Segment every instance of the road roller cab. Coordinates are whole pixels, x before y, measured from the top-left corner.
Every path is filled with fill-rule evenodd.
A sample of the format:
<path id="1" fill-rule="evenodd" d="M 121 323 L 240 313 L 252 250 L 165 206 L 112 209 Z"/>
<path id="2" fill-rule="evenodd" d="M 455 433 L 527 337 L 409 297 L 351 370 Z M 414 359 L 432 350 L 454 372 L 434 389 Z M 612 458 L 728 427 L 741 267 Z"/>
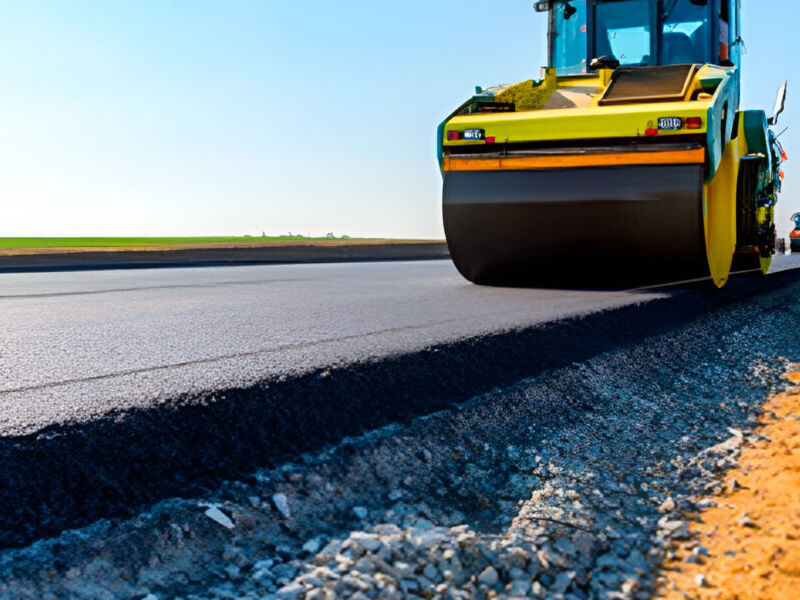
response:
<path id="1" fill-rule="evenodd" d="M 721 287 L 727 280 L 734 258 L 748 267 L 767 269 L 774 243 L 773 209 L 779 187 L 773 137 L 764 111 L 739 111 L 741 41 L 740 0 L 547 0 L 536 3 L 536 9 L 549 17 L 549 64 L 535 80 L 480 89 L 441 124 L 438 131 L 439 160 L 444 179 L 443 210 L 446 236 L 454 262 L 463 275 L 476 283 L 499 284 L 577 283 L 584 284 L 648 283 L 710 276 Z"/>
<path id="2" fill-rule="evenodd" d="M 604 66 L 643 66 L 693 64 L 714 64 L 733 66 L 738 63 L 740 55 L 739 3 L 720 0 L 616 0 L 588 2 L 584 0 L 545 0 L 535 3 L 536 11 L 549 13 L 549 41 L 550 63 L 562 75 L 580 75 Z"/>

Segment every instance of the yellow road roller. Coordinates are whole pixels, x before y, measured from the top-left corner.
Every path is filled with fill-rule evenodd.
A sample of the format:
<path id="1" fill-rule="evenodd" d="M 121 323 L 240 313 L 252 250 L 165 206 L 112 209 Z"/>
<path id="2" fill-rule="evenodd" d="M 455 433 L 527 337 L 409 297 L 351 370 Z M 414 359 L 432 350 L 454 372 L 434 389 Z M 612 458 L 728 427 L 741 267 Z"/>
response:
<path id="1" fill-rule="evenodd" d="M 786 85 L 781 86 L 773 116 L 761 110 L 740 110 L 741 54 L 741 0 L 543 0 L 534 7 L 549 18 L 549 64 L 536 80 L 480 89 L 442 122 L 437 133 L 438 158 L 443 178 L 443 218 L 448 247 L 457 269 L 471 282 L 489 285 L 645 285 L 707 278 L 722 288 L 733 269 L 768 272 L 775 245 L 774 211 L 781 185 L 783 152 L 773 128 L 785 103 Z"/>

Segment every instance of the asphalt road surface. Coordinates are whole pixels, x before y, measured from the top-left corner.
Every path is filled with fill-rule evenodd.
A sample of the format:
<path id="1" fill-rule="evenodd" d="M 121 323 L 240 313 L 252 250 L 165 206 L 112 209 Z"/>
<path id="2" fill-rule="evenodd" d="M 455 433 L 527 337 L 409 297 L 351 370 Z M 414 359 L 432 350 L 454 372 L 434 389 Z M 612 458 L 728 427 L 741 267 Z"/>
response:
<path id="1" fill-rule="evenodd" d="M 467 403 L 477 396 L 627 347 L 648 347 L 657 355 L 636 368 L 659 375 L 659 363 L 676 355 L 650 342 L 728 307 L 738 307 L 747 320 L 796 296 L 799 273 L 777 274 L 771 278 L 737 277 L 720 293 L 707 284 L 624 291 L 486 288 L 465 283 L 448 261 L 10 274 L 0 278 L 0 548 L 18 546 L 108 517 L 128 517 L 167 497 L 202 497 L 225 480 L 247 480 L 257 468 L 274 467 L 371 432 Z M 798 257 L 783 257 L 775 265 L 784 269 L 800 266 Z"/>
<path id="2" fill-rule="evenodd" d="M 83 422 L 117 411 L 153 406 L 182 394 L 250 385 L 267 379 L 413 352 L 424 348 L 649 301 L 677 293 L 673 290 L 603 291 L 486 288 L 469 284 L 458 275 L 449 261 L 335 264 L 91 272 L 7 274 L 0 277 L 0 436 L 27 435 L 53 424 Z M 800 256 L 777 257 L 776 270 L 800 267 Z"/>

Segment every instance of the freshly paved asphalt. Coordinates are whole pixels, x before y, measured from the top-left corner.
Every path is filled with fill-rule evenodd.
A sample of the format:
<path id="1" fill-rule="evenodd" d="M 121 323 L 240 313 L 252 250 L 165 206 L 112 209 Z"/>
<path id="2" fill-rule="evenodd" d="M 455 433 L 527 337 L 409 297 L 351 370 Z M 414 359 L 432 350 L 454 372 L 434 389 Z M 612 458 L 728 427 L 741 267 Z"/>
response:
<path id="1" fill-rule="evenodd" d="M 485 288 L 466 283 L 448 261 L 299 265 L 125 271 L 0 274 L 0 437 L 32 434 L 49 425 L 84 422 L 135 407 L 151 408 L 181 395 L 246 386 L 256 382 L 407 353 L 438 345 L 650 301 L 679 293 L 673 290 L 603 291 Z M 800 267 L 800 256 L 777 258 L 776 270 Z"/>

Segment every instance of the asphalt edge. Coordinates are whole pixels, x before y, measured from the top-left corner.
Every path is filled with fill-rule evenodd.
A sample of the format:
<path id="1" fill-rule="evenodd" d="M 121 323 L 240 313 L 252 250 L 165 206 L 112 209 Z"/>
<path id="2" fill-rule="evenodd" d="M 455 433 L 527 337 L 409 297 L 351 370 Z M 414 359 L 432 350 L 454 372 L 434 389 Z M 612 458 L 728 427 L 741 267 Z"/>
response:
<path id="1" fill-rule="evenodd" d="M 257 468 L 277 465 L 392 423 L 406 423 L 416 417 L 451 408 L 485 392 L 585 360 L 622 346 L 633 345 L 688 324 L 711 311 L 800 283 L 800 273 L 789 271 L 766 278 L 739 277 L 721 292 L 704 285 L 672 291 L 670 297 L 517 331 L 505 332 L 376 361 L 322 370 L 290 379 L 267 381 L 254 386 L 175 398 L 155 409 L 135 410 L 86 423 L 47 428 L 29 436 L 0 439 L 0 548 L 23 546 L 39 538 L 57 535 L 63 530 L 83 526 L 103 517 L 127 517 L 164 498 L 198 496 L 229 479 L 248 479 Z"/>

